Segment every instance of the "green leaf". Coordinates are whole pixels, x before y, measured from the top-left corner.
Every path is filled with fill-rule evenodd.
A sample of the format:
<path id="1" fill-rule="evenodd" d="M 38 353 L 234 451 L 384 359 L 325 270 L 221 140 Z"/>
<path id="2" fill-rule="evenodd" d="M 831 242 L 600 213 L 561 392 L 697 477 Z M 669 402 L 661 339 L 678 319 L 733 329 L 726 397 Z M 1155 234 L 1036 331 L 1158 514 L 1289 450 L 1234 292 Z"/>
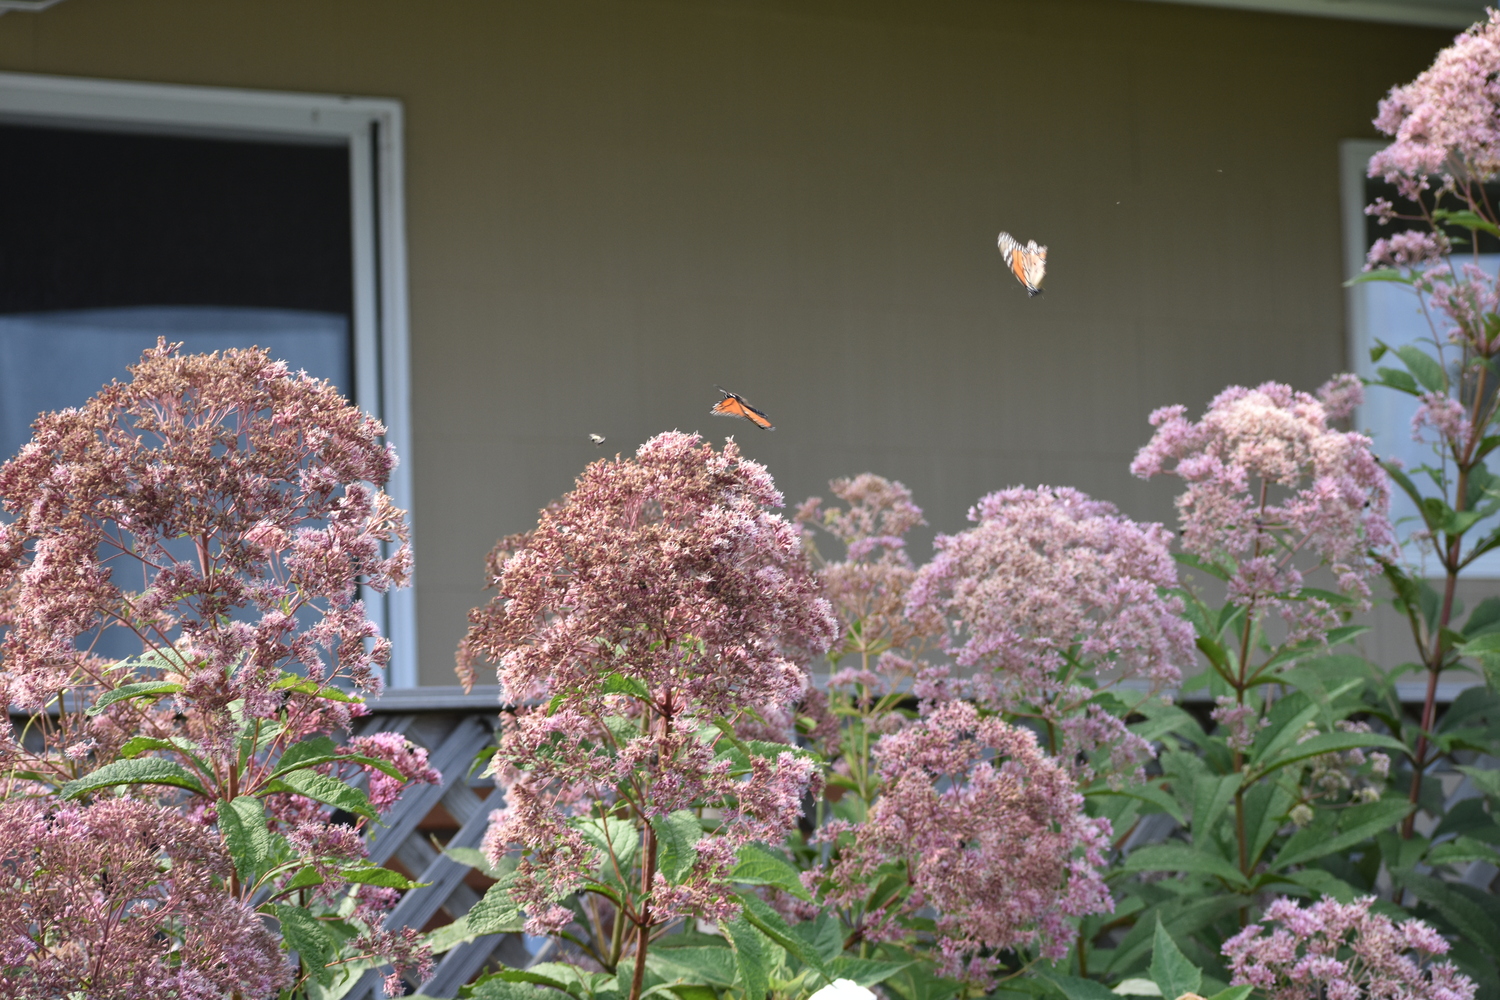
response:
<path id="1" fill-rule="evenodd" d="M 320 686 L 315 682 L 292 673 L 283 673 L 281 679 L 271 685 L 271 690 L 285 690 L 308 694 L 324 699 L 348 703 L 363 703 L 364 699 L 332 686 Z"/>
<path id="2" fill-rule="evenodd" d="M 796 868 L 761 844 L 751 842 L 738 851 L 738 863 L 730 876 L 732 881 L 748 884 L 773 886 L 809 902 L 813 900 L 800 879 L 800 874 Z"/>
<path id="3" fill-rule="evenodd" d="M 404 890 L 421 887 L 429 884 L 411 881 L 399 873 L 386 868 L 371 864 L 345 866 L 338 870 L 345 880 L 350 882 Z"/>
<path id="4" fill-rule="evenodd" d="M 515 877 L 511 874 L 501 879 L 489 888 L 483 898 L 470 909 L 465 918 L 470 928 L 476 935 L 484 934 L 518 932 L 524 930 L 525 918 L 510 892 L 510 884 Z"/>
<path id="5" fill-rule="evenodd" d="M 1231 986 L 1210 996 L 1206 1000 L 1246 1000 L 1255 987 L 1248 985 Z"/>
<path id="6" fill-rule="evenodd" d="M 1193 782 L 1194 802 L 1192 822 L 1192 833 L 1195 844 L 1206 845 L 1212 842 L 1219 821 L 1242 783 L 1243 776 L 1240 772 L 1227 775 L 1201 775 Z"/>
<path id="7" fill-rule="evenodd" d="M 1459 227 L 1470 230 L 1478 230 L 1500 237 L 1500 227 L 1482 217 L 1470 210 L 1434 209 L 1432 213 L 1435 221 L 1441 225 Z"/>
<path id="8" fill-rule="evenodd" d="M 1186 818 L 1178 802 L 1173 796 L 1158 785 L 1143 783 L 1132 785 L 1128 784 L 1118 789 L 1110 788 L 1106 786 L 1092 789 L 1085 793 L 1085 797 L 1092 798 L 1118 796 L 1135 799 L 1155 806 L 1157 810 L 1147 810 L 1167 813 L 1180 824 L 1186 823 Z"/>
<path id="9" fill-rule="evenodd" d="M 1469 837 L 1460 837 L 1455 840 L 1438 845 L 1429 851 L 1426 859 L 1427 863 L 1434 865 L 1445 864 L 1463 864 L 1476 861 L 1481 861 L 1500 867 L 1500 852 L 1486 844 Z"/>
<path id="10" fill-rule="evenodd" d="M 1123 871 L 1172 871 L 1206 875 L 1219 878 L 1234 885 L 1243 887 L 1248 885 L 1244 876 L 1233 864 L 1218 856 L 1178 843 L 1145 846 L 1132 851 L 1124 861 Z"/>
<path id="11" fill-rule="evenodd" d="M 612 884 L 621 885 L 628 876 L 640 846 L 640 834 L 632 822 L 610 816 L 603 820 L 580 816 L 571 821 L 571 825 L 580 832 L 588 843 L 599 851 L 601 877 Z"/>
<path id="12" fill-rule="evenodd" d="M 1042 973 L 1043 977 L 1052 983 L 1070 1000 L 1118 1000 L 1117 995 L 1107 987 L 1096 981 L 1068 975 Z"/>
<path id="13" fill-rule="evenodd" d="M 745 994 L 744 1000 L 764 1000 L 769 987 L 768 948 L 759 931 L 741 914 L 721 926 L 727 934 L 734 949 L 738 982 Z"/>
<path id="14" fill-rule="evenodd" d="M 257 797 L 241 795 L 228 803 L 220 805 L 217 811 L 218 825 L 241 879 L 252 884 L 272 859 L 272 839 L 266 825 L 263 805 Z"/>
<path id="15" fill-rule="evenodd" d="M 849 956 L 839 956 L 830 965 L 830 969 L 836 978 L 851 980 L 861 986 L 869 988 L 912 966 L 914 961 L 880 961 Z"/>
<path id="16" fill-rule="evenodd" d="M 742 914 L 747 921 L 790 954 L 822 976 L 827 981 L 831 982 L 833 977 L 815 951 L 804 944 L 790 929 L 781 916 L 767 904 L 751 893 L 742 892 L 738 894 L 742 905 Z"/>
<path id="17" fill-rule="evenodd" d="M 310 770 L 296 770 L 268 782 L 263 787 L 264 792 L 288 792 L 297 794 L 371 820 L 378 819 L 364 792 L 356 789 L 337 779 Z"/>
<path id="18" fill-rule="evenodd" d="M 1377 369 L 1380 384 L 1413 395 L 1418 395 L 1417 383 L 1409 373 L 1396 369 L 1382 367 Z"/>
<path id="19" fill-rule="evenodd" d="M 318 980 L 323 983 L 331 982 L 334 970 L 327 968 L 327 964 L 336 947 L 330 931 L 306 908 L 285 904 L 273 904 L 274 913 L 280 924 L 282 935 L 290 949 L 296 952 Z"/>
<path id="20" fill-rule="evenodd" d="M 1257 780 L 1279 769 L 1308 758 L 1328 753 L 1345 751 L 1358 748 L 1371 749 L 1387 749 L 1405 753 L 1405 744 L 1388 736 L 1375 733 L 1354 733 L 1336 732 L 1323 734 L 1292 746 L 1275 759 L 1264 763 L 1252 776 L 1251 780 Z"/>
<path id="21" fill-rule="evenodd" d="M 1500 801 L 1500 770 L 1496 770 L 1467 766 L 1458 766 L 1457 770 L 1468 776 L 1477 788 L 1487 797 L 1493 800 Z"/>
<path id="22" fill-rule="evenodd" d="M 558 996 L 555 992 L 534 984 L 525 982 L 512 982 L 493 975 L 482 978 L 468 988 L 469 992 L 459 994 L 474 1000 L 552 1000 Z"/>
<path id="23" fill-rule="evenodd" d="M 163 785 L 180 787 L 204 796 L 209 794 L 192 774 L 179 764 L 159 758 L 141 758 L 115 761 L 89 774 L 64 784 L 59 793 L 63 799 L 73 799 L 100 788 L 123 785 L 142 784 Z"/>
<path id="24" fill-rule="evenodd" d="M 305 866 L 300 869 L 285 883 L 281 886 L 277 895 L 282 896 L 300 889 L 311 887 L 323 884 L 325 880 L 318 870 L 312 866 Z"/>
<path id="25" fill-rule="evenodd" d="M 1271 864 L 1271 871 L 1282 871 L 1294 865 L 1301 865 L 1363 842 L 1382 830 L 1391 828 L 1400 823 L 1411 810 L 1411 805 L 1403 799 L 1390 799 L 1353 806 L 1343 811 L 1338 835 L 1330 836 L 1331 831 L 1310 826 L 1293 835 L 1286 843 Z"/>
<path id="26" fill-rule="evenodd" d="M 730 948 L 701 946 L 650 950 L 647 956 L 647 967 L 665 981 L 715 986 L 727 988 L 734 985 L 736 974 L 735 956 Z"/>
<path id="27" fill-rule="evenodd" d="M 151 681 L 126 684 L 103 694 L 84 712 L 88 716 L 96 716 L 109 706 L 119 701 L 140 697 L 148 697 L 182 691 L 182 684 L 163 681 Z"/>
<path id="28" fill-rule="evenodd" d="M 1420 899 L 1432 906 L 1463 936 L 1474 942 L 1500 942 L 1500 928 L 1481 907 L 1441 880 L 1433 877 L 1407 871 L 1399 874 L 1399 880 Z"/>
<path id="29" fill-rule="evenodd" d="M 686 809 L 675 811 L 667 815 L 652 818 L 651 825 L 658 842 L 658 869 L 671 885 L 679 884 L 690 873 L 698 858 L 694 845 L 703 835 L 702 825 L 694 813 Z"/>
<path id="30" fill-rule="evenodd" d="M 277 762 L 277 769 L 271 776 L 276 777 L 281 773 L 307 766 L 307 762 L 315 760 L 326 760 L 338 756 L 339 749 L 332 739 L 324 734 L 298 742 L 287 747 Z"/>
<path id="31" fill-rule="evenodd" d="M 1198 992 L 1202 984 L 1202 971 L 1186 958 L 1162 924 L 1158 913 L 1153 946 L 1153 955 L 1150 967 L 1150 976 L 1160 989 L 1165 1000 L 1175 1000 L 1185 994 Z"/>
<path id="32" fill-rule="evenodd" d="M 1447 377 L 1441 365 L 1433 358 L 1418 347 L 1408 344 L 1395 348 L 1395 352 L 1401 359 L 1411 373 L 1422 386 L 1432 392 L 1444 392 L 1447 388 Z"/>
<path id="33" fill-rule="evenodd" d="M 822 912 L 813 920 L 800 922 L 791 926 L 790 931 L 825 962 L 831 962 L 842 954 L 845 936 L 839 921 L 830 913 Z M 882 894 L 877 887 L 877 896 Z"/>
<path id="34" fill-rule="evenodd" d="M 1314 721 L 1320 713 L 1320 707 L 1305 693 L 1298 691 L 1276 702 L 1267 717 L 1268 724 L 1257 733 L 1248 757 L 1252 765 L 1271 758 L 1300 737 L 1308 724 Z"/>
<path id="35" fill-rule="evenodd" d="M 177 750 L 177 746 L 171 741 L 142 736 L 132 738 L 122 745 L 119 752 L 121 757 L 128 759 L 133 759 L 143 753 L 155 750 Z"/>
<path id="36" fill-rule="evenodd" d="M 1378 281 L 1387 282 L 1394 282 L 1411 285 L 1415 280 L 1404 275 L 1400 271 L 1393 268 L 1382 268 L 1357 275 L 1344 283 L 1345 288 L 1361 284 Z"/>

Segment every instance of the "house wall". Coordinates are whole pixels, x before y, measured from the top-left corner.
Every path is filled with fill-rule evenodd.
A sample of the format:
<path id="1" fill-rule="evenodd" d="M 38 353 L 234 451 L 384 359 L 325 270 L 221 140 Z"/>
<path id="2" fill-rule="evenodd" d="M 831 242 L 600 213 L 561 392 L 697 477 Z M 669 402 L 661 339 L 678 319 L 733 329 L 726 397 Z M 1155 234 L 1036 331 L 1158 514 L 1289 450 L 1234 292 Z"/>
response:
<path id="1" fill-rule="evenodd" d="M 1171 484 L 1134 482 L 1125 471 L 1154 407 L 1180 401 L 1197 410 L 1225 384 L 1279 379 L 1310 390 L 1345 364 L 1337 141 L 1369 135 L 1377 98 L 1424 68 L 1450 32 L 1124 0 L 599 0 L 70 0 L 42 13 L 0 16 L 0 69 L 103 78 L 396 97 L 406 106 L 417 573 L 423 684 L 452 684 L 452 651 L 481 592 L 482 557 L 498 536 L 525 528 L 598 452 L 585 434 L 606 434 L 609 454 L 670 428 L 734 435 L 796 502 L 838 475 L 873 470 L 908 483 L 936 530 L 957 530 L 981 493 L 1014 484 L 1071 484 L 1145 518 L 1171 518 Z M 1050 245 L 1048 293 L 1032 301 L 1003 269 L 993 242 L 999 229 Z M 777 421 L 774 434 L 707 417 L 716 382 L 745 395 Z"/>

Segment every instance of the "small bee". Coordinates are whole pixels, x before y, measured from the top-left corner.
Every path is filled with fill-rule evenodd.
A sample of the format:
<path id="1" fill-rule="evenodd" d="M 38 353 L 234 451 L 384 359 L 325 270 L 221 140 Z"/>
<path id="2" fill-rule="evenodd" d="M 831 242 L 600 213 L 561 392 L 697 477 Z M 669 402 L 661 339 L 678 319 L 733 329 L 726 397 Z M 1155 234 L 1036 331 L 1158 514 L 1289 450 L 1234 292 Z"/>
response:
<path id="1" fill-rule="evenodd" d="M 600 446 L 607 439 L 603 436 L 595 433 L 590 433 L 586 436 L 597 446 Z"/>

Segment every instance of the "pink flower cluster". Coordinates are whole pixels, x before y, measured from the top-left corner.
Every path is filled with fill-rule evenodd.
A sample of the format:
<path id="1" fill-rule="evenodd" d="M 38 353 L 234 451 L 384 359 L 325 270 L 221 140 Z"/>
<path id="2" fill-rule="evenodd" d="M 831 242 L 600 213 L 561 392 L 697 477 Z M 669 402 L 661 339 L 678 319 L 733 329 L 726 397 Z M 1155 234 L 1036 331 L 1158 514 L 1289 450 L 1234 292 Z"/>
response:
<path id="1" fill-rule="evenodd" d="M 361 765 L 367 777 L 369 802 L 378 810 L 383 811 L 395 803 L 407 783 L 443 784 L 442 773 L 429 766 L 427 750 L 410 743 L 405 737 L 394 733 L 384 732 L 366 736 L 353 737 L 349 742 L 349 748 L 352 752 L 391 764 L 403 777 L 399 779 L 368 765 Z"/>
<path id="2" fill-rule="evenodd" d="M 1424 431 L 1430 427 L 1438 433 L 1437 445 L 1445 448 L 1450 445 L 1460 448 L 1467 441 L 1470 429 L 1468 414 L 1463 406 L 1456 400 L 1442 393 L 1428 392 L 1421 396 L 1420 403 L 1411 420 L 1412 440 L 1420 442 L 1425 440 Z"/>
<path id="3" fill-rule="evenodd" d="M 1225 942 L 1222 950 L 1229 963 L 1234 985 L 1249 985 L 1273 1000 L 1473 1000 L 1478 987 L 1450 963 L 1430 961 L 1448 952 L 1450 944 L 1430 926 L 1415 918 L 1398 924 L 1384 916 L 1370 912 L 1375 897 L 1367 897 L 1345 905 L 1328 898 L 1302 908 L 1292 899 L 1280 898 L 1267 907 L 1264 919 L 1273 925 L 1267 935 L 1261 924 L 1252 924 Z"/>
<path id="4" fill-rule="evenodd" d="M 609 811 L 628 809 L 640 821 L 699 806 L 724 810 L 718 832 L 699 841 L 694 869 L 678 886 L 653 892 L 652 913 L 662 915 L 696 910 L 720 916 L 734 908 L 726 882 L 738 846 L 751 840 L 778 839 L 800 816 L 802 795 L 818 781 L 815 766 L 794 754 L 757 758 L 740 773 L 701 732 L 718 718 L 749 725 L 751 715 L 785 721 L 782 739 L 790 738 L 790 709 L 807 690 L 806 659 L 829 648 L 838 626 L 810 571 L 797 528 L 767 509 L 782 502 L 763 466 L 742 458 L 732 440 L 719 453 L 695 435 L 670 432 L 648 440 L 632 459 L 601 460 L 590 465 L 564 500 L 544 512 L 535 530 L 506 542 L 494 561 L 495 600 L 471 613 L 471 627 L 460 653 L 461 671 L 479 656 L 495 661 L 506 698 L 541 700 L 541 706 L 509 712 L 493 767 L 505 788 L 506 807 L 488 833 L 485 850 L 497 858 L 517 843 L 527 850 L 513 891 L 537 932 L 555 929 L 568 913 L 552 902 L 591 876 L 598 859 L 569 817 L 585 814 L 596 801 Z"/>
<path id="5" fill-rule="evenodd" d="M 824 530 L 845 546 L 845 559 L 821 564 L 817 575 L 842 625 L 842 643 L 829 654 L 837 661 L 847 656 L 860 656 L 860 666 L 853 674 L 841 669 L 830 684 L 861 684 L 868 694 L 880 694 L 899 677 L 919 671 L 915 657 L 943 631 L 942 619 L 934 614 L 908 615 L 907 596 L 917 574 L 905 548 L 905 534 L 925 521 L 906 486 L 868 472 L 855 477 L 832 480 L 829 488 L 848 508 L 823 507 L 822 498 L 812 496 L 799 507 L 795 520 L 805 525 L 807 544 L 813 545 L 812 525 Z"/>
<path id="6" fill-rule="evenodd" d="M 1068 488 L 1011 489 L 987 495 L 968 515 L 978 526 L 959 534 L 937 538 L 938 555 L 920 571 L 909 595 L 908 612 L 955 620 L 959 631 L 947 643 L 959 668 L 977 670 L 972 689 L 985 706 L 1040 717 L 1064 737 L 1054 751 L 1069 759 L 1107 744 L 1124 753 L 1117 765 L 1149 755 L 1149 748 L 1127 731 L 1118 717 L 1089 702 L 1098 689 L 1126 680 L 1145 680 L 1153 690 L 1178 683 L 1181 665 L 1193 657 L 1194 637 L 1191 626 L 1180 617 L 1181 601 L 1162 592 L 1178 583 L 1167 532 L 1159 525 L 1142 525 L 1120 515 L 1113 506 Z"/>
<path id="7" fill-rule="evenodd" d="M 1183 548 L 1229 572 L 1231 599 L 1259 610 L 1276 609 L 1290 623 L 1292 640 L 1319 638 L 1340 619 L 1328 602 L 1304 596 L 1299 556 L 1309 556 L 1333 571 L 1341 591 L 1360 608 L 1369 606 L 1368 576 L 1375 570 L 1368 552 L 1392 547 L 1388 484 L 1365 436 L 1328 427 L 1329 412 L 1319 399 L 1274 382 L 1254 388 L 1232 387 L 1217 395 L 1200 422 L 1188 421 L 1183 405 L 1160 408 L 1150 418 L 1157 431 L 1132 462 L 1131 473 L 1143 478 L 1165 473 L 1179 476 L 1188 486 L 1178 499 Z M 1338 388 L 1338 407 L 1347 405 L 1343 390 Z"/>
<path id="8" fill-rule="evenodd" d="M 828 865 L 805 876 L 834 905 L 853 909 L 863 905 L 881 867 L 900 864 L 911 888 L 905 899 L 865 913 L 855 933 L 872 942 L 900 936 L 899 920 L 922 911 L 935 913 L 938 974 L 971 980 L 986 989 L 998 964 L 997 951 L 1036 946 L 1045 957 L 1059 959 L 1067 953 L 1072 933 L 1068 918 L 1113 911 L 1112 898 L 1097 871 L 1111 831 L 1107 820 L 1086 817 L 1082 797 L 1065 769 L 1039 749 L 1034 734 L 992 717 L 982 718 L 972 704 L 951 701 L 899 732 L 882 737 L 875 750 L 883 787 L 864 824 L 830 823 L 820 835 L 831 844 L 850 834 L 853 840 Z"/>
<path id="9" fill-rule="evenodd" d="M 1444 234 L 1414 230 L 1408 230 L 1375 240 L 1367 253 L 1365 271 L 1388 267 L 1413 268 L 1440 261 L 1451 251 L 1451 243 Z"/>
<path id="10" fill-rule="evenodd" d="M 379 423 L 347 403 L 334 386 L 288 370 L 260 349 L 181 357 L 163 343 L 131 368 L 132 381 L 111 384 L 81 407 L 39 416 L 33 439 L 0 468 L 0 495 L 14 520 L 0 528 L 0 575 L 14 580 L 11 623 L 3 644 L 7 667 L 0 693 L 9 703 L 36 709 L 64 690 L 108 690 L 126 683 L 167 678 L 183 684 L 182 698 L 202 708 L 198 738 L 226 741 L 234 727 L 224 706 L 241 699 L 248 714 L 269 719 L 291 702 L 299 705 L 294 732 L 346 727 L 350 716 L 343 703 L 275 689 L 284 669 L 297 671 L 322 684 L 343 677 L 362 690 L 377 690 L 390 647 L 367 616 L 356 591 L 362 584 L 381 590 L 406 583 L 410 560 L 404 516 L 379 489 L 396 463 Z M 128 634 L 145 656 L 133 670 L 106 670 L 78 641 L 95 630 Z M 142 710 L 120 700 L 98 727 L 137 728 Z"/>
<path id="11" fill-rule="evenodd" d="M 273 995 L 291 980 L 277 943 L 251 908 L 218 888 L 231 872 L 230 862 L 214 835 L 175 812 L 153 804 L 120 798 L 84 805 L 49 806 L 37 799 L 15 798 L 0 802 L 0 878 L 6 889 L 0 912 L 0 971 L 10 996 L 41 997 L 83 996 L 146 1000 L 172 996 L 188 1000 L 218 1000 L 231 995 L 260 998 Z"/>
<path id="12" fill-rule="evenodd" d="M 1374 125 L 1395 141 L 1370 160 L 1370 173 L 1398 186 L 1404 196 L 1415 199 L 1433 174 L 1485 181 L 1500 172 L 1500 12 L 1491 9 L 1487 18 L 1456 37 L 1453 44 L 1439 53 L 1432 66 L 1407 85 L 1394 87 L 1380 105 Z"/>

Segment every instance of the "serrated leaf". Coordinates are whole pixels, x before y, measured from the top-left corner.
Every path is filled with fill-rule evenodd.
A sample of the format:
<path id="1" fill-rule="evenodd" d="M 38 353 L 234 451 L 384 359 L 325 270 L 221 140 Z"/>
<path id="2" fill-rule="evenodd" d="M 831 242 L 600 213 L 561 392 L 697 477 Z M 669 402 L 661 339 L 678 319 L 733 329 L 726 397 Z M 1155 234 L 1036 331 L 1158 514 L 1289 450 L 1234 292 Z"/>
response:
<path id="1" fill-rule="evenodd" d="M 59 792 L 63 799 L 73 799 L 96 789 L 122 785 L 143 784 L 176 786 L 205 796 L 209 796 L 196 777 L 179 764 L 159 758 L 139 758 L 114 761 L 97 770 L 63 785 Z"/>
<path id="2" fill-rule="evenodd" d="M 751 843 L 741 848 L 738 853 L 738 863 L 730 876 L 732 881 L 748 884 L 773 886 L 809 902 L 813 899 L 801 881 L 800 874 L 795 867 L 759 843 Z"/>
<path id="3" fill-rule="evenodd" d="M 1106 787 L 1092 789 L 1084 794 L 1088 798 L 1119 796 L 1130 798 L 1153 805 L 1160 811 L 1169 815 L 1180 824 L 1186 823 L 1186 818 L 1177 800 L 1160 786 L 1148 783 L 1129 784 L 1117 789 Z"/>
<path id="4" fill-rule="evenodd" d="M 291 792 L 371 820 L 377 819 L 377 815 L 364 792 L 354 788 L 339 780 L 310 770 L 295 770 L 263 785 L 265 792 Z"/>
<path id="5" fill-rule="evenodd" d="M 1463 896 L 1459 891 L 1434 877 L 1407 871 L 1400 874 L 1401 883 L 1423 901 L 1432 906 L 1465 937 L 1474 942 L 1491 942 L 1500 941 L 1500 928 L 1477 904 Z"/>
<path id="6" fill-rule="evenodd" d="M 294 674 L 284 673 L 281 679 L 271 685 L 271 690 L 283 690 L 309 694 L 319 698 L 347 703 L 363 703 L 363 698 L 332 686 L 321 686 L 313 681 Z"/>
<path id="7" fill-rule="evenodd" d="M 155 750 L 177 750 L 176 745 L 172 741 L 142 736 L 132 738 L 122 745 L 119 752 L 120 756 L 127 759 L 133 759 L 141 754 Z"/>
<path id="8" fill-rule="evenodd" d="M 1123 867 L 1124 871 L 1173 871 L 1213 876 L 1237 886 L 1248 886 L 1245 876 L 1232 864 L 1219 856 L 1176 843 L 1145 846 L 1132 851 L 1126 858 Z"/>
<path id="9" fill-rule="evenodd" d="M 830 970 L 836 978 L 850 980 L 863 987 L 869 988 L 912 966 L 914 961 L 881 961 L 841 955 L 830 964 Z"/>
<path id="10" fill-rule="evenodd" d="M 283 895 L 301 889 L 321 885 L 325 880 L 318 870 L 312 866 L 305 866 L 300 869 L 280 887 L 278 895 Z"/>
<path id="11" fill-rule="evenodd" d="M 684 948 L 654 949 L 647 954 L 647 967 L 666 982 L 731 987 L 735 981 L 736 970 L 734 953 L 731 949 L 718 947 L 682 947 Z"/>
<path id="12" fill-rule="evenodd" d="M 747 921 L 790 954 L 822 976 L 827 981 L 831 982 L 833 978 L 819 956 L 792 933 L 785 921 L 777 912 L 753 894 L 743 892 L 738 894 L 742 907 L 741 913 Z"/>
<path id="13" fill-rule="evenodd" d="M 1103 984 L 1090 979 L 1061 974 L 1047 974 L 1042 975 L 1059 989 L 1068 1000 L 1117 1000 L 1117 995 Z"/>
<path id="14" fill-rule="evenodd" d="M 578 817 L 571 821 L 571 825 L 580 832 L 586 841 L 599 852 L 599 864 L 603 880 L 622 885 L 628 878 L 640 846 L 640 834 L 632 822 L 614 817 L 607 817 L 603 820 L 587 817 Z"/>
<path id="15" fill-rule="evenodd" d="M 88 716 L 96 716 L 109 706 L 119 701 L 140 697 L 148 697 L 182 691 L 182 684 L 163 681 L 151 681 L 127 684 L 104 693 L 84 712 Z"/>
<path id="16" fill-rule="evenodd" d="M 1219 821 L 1234 798 L 1235 792 L 1241 788 L 1244 775 L 1237 773 L 1225 775 L 1200 774 L 1193 782 L 1194 802 L 1192 822 L 1192 834 L 1195 844 L 1204 845 L 1212 842 Z"/>
<path id="17" fill-rule="evenodd" d="M 691 810 L 677 810 L 665 816 L 653 817 L 650 823 L 658 841 L 658 870 L 671 885 L 679 884 L 689 874 L 696 863 L 698 856 L 694 846 L 703 835 L 703 828 L 696 815 Z"/>
<path id="18" fill-rule="evenodd" d="M 1246 1000 L 1253 991 L 1254 986 L 1248 985 L 1231 986 L 1210 996 L 1206 1000 Z"/>
<path id="19" fill-rule="evenodd" d="M 465 918 L 471 930 L 477 935 L 484 934 L 518 932 L 524 930 L 525 918 L 510 892 L 510 884 L 513 879 L 513 874 L 501 879 L 489 888 L 479 902 L 470 909 Z"/>
<path id="20" fill-rule="evenodd" d="M 1405 744 L 1388 736 L 1375 733 L 1356 733 L 1335 732 L 1320 735 L 1289 747 L 1273 760 L 1264 762 L 1253 774 L 1251 780 L 1257 780 L 1279 769 L 1306 759 L 1328 753 L 1359 749 L 1387 749 L 1400 753 L 1406 750 Z"/>
<path id="21" fill-rule="evenodd" d="M 218 825 L 241 879 L 253 883 L 272 858 L 272 840 L 266 825 L 263 804 L 255 796 L 239 796 L 230 802 L 220 805 L 217 811 Z"/>
<path id="22" fill-rule="evenodd" d="M 1311 827 L 1300 831 L 1287 841 L 1280 853 L 1271 863 L 1271 870 L 1278 871 L 1315 860 L 1367 840 L 1382 830 L 1395 827 L 1413 808 L 1406 801 L 1389 799 L 1353 806 L 1343 811 L 1339 833 L 1329 836 L 1331 832 Z"/>
<path id="23" fill-rule="evenodd" d="M 327 963 L 336 946 L 328 929 L 308 909 L 288 904 L 273 904 L 274 913 L 280 924 L 281 933 L 289 949 L 298 953 L 302 960 L 320 982 L 331 982 L 334 970 L 327 968 Z"/>
<path id="24" fill-rule="evenodd" d="M 399 873 L 377 865 L 366 864 L 347 866 L 339 869 L 340 875 L 349 882 L 403 890 L 421 887 L 429 884 L 411 881 Z"/>
<path id="25" fill-rule="evenodd" d="M 1154 937 L 1150 976 L 1162 991 L 1162 996 L 1168 1000 L 1175 1000 L 1189 993 L 1197 994 L 1202 984 L 1202 971 L 1188 959 L 1165 929 L 1158 914 Z"/>
<path id="26" fill-rule="evenodd" d="M 1383 268 L 1358 274 L 1344 283 L 1345 288 L 1371 282 L 1395 282 L 1409 285 L 1414 283 L 1414 279 L 1407 277 L 1399 270 L 1392 268 Z"/>
<path id="27" fill-rule="evenodd" d="M 728 936 L 734 948 L 738 984 L 744 992 L 744 1000 L 765 1000 L 769 985 L 768 950 L 760 932 L 740 914 L 721 926 Z"/>

